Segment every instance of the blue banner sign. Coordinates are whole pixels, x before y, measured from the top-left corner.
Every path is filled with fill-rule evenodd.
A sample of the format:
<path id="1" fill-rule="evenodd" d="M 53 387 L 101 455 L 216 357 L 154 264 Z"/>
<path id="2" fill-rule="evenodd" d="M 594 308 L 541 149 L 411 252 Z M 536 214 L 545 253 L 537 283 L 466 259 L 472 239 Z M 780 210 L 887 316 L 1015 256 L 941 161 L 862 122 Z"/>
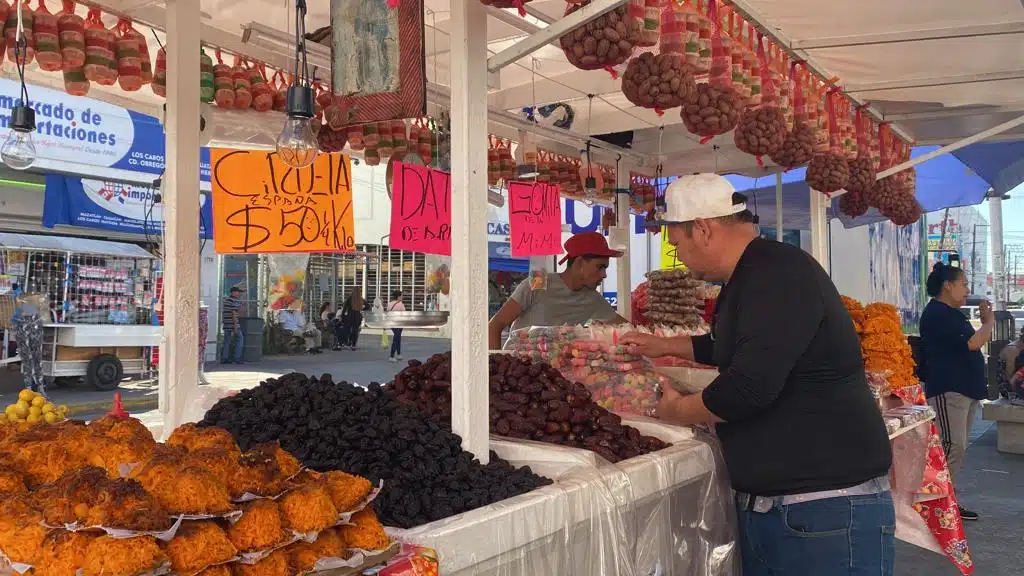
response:
<path id="1" fill-rule="evenodd" d="M 35 170 L 75 174 L 103 179 L 149 184 L 165 170 L 165 145 L 164 130 L 157 118 L 87 97 L 72 96 L 64 92 L 38 86 L 28 86 L 29 104 L 35 111 L 37 127 L 32 139 L 37 151 L 37 160 L 33 166 Z M 19 82 L 0 78 L 0 138 L 7 138 L 12 107 L 21 102 Z M 210 190 L 209 150 L 203 147 L 200 152 L 200 189 Z"/>
<path id="2" fill-rule="evenodd" d="M 43 210 L 43 225 L 49 229 L 57 225 L 66 225 L 125 233 L 158 235 L 162 233 L 164 219 L 162 214 L 163 204 L 155 202 L 153 189 L 147 185 L 136 185 L 47 174 Z M 212 206 L 209 193 L 200 192 L 200 237 L 206 239 L 212 238 Z"/>

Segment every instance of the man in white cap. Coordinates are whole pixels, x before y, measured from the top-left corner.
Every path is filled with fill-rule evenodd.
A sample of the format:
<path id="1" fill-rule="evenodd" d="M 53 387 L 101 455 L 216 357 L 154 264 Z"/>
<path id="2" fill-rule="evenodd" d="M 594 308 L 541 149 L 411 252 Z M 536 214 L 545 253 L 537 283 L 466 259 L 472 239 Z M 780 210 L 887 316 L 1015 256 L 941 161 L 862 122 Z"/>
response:
<path id="1" fill-rule="evenodd" d="M 668 387 L 653 414 L 678 424 L 715 423 L 737 500 L 744 576 L 799 574 L 813 576 L 892 575 L 895 519 L 888 478 L 892 452 L 882 419 L 866 383 L 858 336 L 830 277 L 810 255 L 791 245 L 759 238 L 754 217 L 726 179 L 712 173 L 677 178 L 666 190 L 666 210 L 661 221 L 680 261 L 698 278 L 725 283 L 717 303 L 710 336 L 663 338 L 637 333 L 625 335 L 620 342 L 649 357 L 671 355 L 717 366 L 721 374 L 699 395 L 683 396 Z"/>

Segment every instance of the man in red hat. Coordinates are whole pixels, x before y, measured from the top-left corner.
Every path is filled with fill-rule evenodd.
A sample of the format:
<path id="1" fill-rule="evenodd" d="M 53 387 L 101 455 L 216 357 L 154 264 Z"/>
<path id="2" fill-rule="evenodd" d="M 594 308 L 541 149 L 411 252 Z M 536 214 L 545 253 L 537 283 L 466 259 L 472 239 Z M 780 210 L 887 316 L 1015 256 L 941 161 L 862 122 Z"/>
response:
<path id="1" fill-rule="evenodd" d="M 565 254 L 559 263 L 566 263 L 565 271 L 555 274 L 548 274 L 540 279 L 528 278 L 519 284 L 511 296 L 488 324 L 489 349 L 501 349 L 501 333 L 510 325 L 512 330 L 534 326 L 551 326 L 567 324 L 582 324 L 590 320 L 614 322 L 626 322 L 596 290 L 604 279 L 610 258 L 622 256 L 622 252 L 610 248 L 603 235 L 597 232 L 584 232 L 573 236 L 564 243 Z"/>

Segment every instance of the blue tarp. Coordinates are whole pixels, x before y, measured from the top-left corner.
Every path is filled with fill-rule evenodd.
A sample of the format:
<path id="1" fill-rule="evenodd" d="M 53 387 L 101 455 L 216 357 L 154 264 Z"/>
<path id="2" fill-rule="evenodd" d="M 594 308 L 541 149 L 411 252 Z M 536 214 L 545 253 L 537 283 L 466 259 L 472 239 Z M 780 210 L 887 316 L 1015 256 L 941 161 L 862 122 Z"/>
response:
<path id="1" fill-rule="evenodd" d="M 490 241 L 488 244 L 488 269 L 492 271 L 501 271 L 523 273 L 529 273 L 529 258 L 512 257 L 510 248 L 507 243 Z"/>
<path id="2" fill-rule="evenodd" d="M 951 153 L 991 185 L 996 193 L 1005 194 L 1024 182 L 1024 140 L 1004 142 L 981 142 L 967 146 Z"/>

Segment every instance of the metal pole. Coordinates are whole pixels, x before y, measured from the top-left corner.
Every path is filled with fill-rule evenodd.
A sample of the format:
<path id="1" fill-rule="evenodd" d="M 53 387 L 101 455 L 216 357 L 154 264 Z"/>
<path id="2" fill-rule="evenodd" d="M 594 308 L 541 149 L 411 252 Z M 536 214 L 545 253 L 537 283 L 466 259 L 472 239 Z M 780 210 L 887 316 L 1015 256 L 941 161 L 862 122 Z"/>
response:
<path id="1" fill-rule="evenodd" d="M 776 240 L 782 243 L 784 230 L 783 227 L 784 223 L 782 209 L 782 194 L 783 184 L 782 173 L 780 172 L 775 174 L 775 199 L 776 221 Z"/>
<path id="2" fill-rule="evenodd" d="M 1005 278 L 1005 271 L 1003 241 L 1002 203 L 1002 196 L 998 193 L 991 193 L 988 198 L 989 202 L 989 211 L 990 233 L 992 237 L 991 249 L 993 269 L 993 302 L 995 310 L 1005 310 L 1005 305 L 1001 300 Z"/>
<path id="3" fill-rule="evenodd" d="M 489 462 L 489 421 L 488 350 L 485 326 L 488 318 L 487 249 L 486 227 L 487 213 L 486 145 L 487 107 L 487 20 L 485 8 L 478 0 L 453 0 L 451 4 L 451 145 L 452 157 L 451 304 L 450 324 L 452 328 L 452 430 L 463 439 L 463 448 L 471 452 L 483 463 Z"/>
<path id="4" fill-rule="evenodd" d="M 167 187 L 164 198 L 166 265 L 164 280 L 165 307 L 159 380 L 160 404 L 166 435 L 181 423 L 189 396 L 197 390 L 198 340 L 198 313 L 200 268 L 199 223 L 200 196 L 197 189 L 199 180 L 200 64 L 196 49 L 200 44 L 200 0 L 172 0 L 167 3 L 167 60 L 168 68 L 166 140 Z"/>

